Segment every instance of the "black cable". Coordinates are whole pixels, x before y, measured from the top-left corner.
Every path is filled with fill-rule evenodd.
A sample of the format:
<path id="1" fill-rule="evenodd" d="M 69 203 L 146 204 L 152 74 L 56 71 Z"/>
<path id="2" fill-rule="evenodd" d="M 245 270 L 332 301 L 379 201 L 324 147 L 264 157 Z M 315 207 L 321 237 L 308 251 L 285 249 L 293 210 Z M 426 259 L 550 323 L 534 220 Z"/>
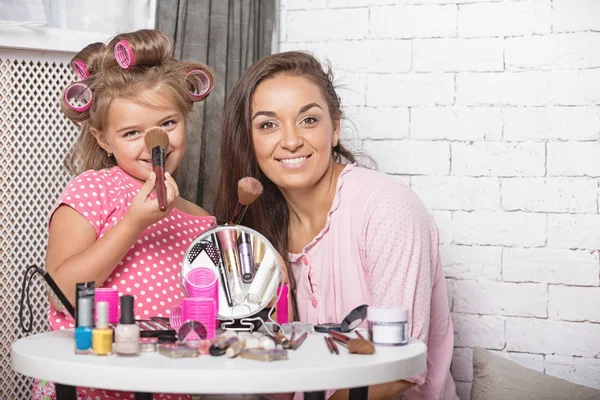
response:
<path id="1" fill-rule="evenodd" d="M 44 271 L 36 265 L 32 265 L 27 267 L 24 275 L 23 283 L 21 289 L 21 293 L 19 304 L 19 323 L 22 330 L 27 333 L 31 332 L 33 321 L 33 315 L 29 293 L 31 282 L 36 273 L 43 275 Z M 29 313 L 29 324 L 27 327 L 23 317 L 24 305 L 25 301 L 26 301 Z"/>

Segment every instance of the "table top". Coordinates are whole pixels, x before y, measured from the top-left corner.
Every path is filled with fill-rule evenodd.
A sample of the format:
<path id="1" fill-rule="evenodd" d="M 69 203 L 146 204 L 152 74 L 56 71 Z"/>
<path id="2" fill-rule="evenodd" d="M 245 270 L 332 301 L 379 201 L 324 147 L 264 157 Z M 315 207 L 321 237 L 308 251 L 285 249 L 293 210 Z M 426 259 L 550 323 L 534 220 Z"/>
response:
<path id="1" fill-rule="evenodd" d="M 402 379 L 422 372 L 426 366 L 426 345 L 412 338 L 408 345 L 396 347 L 377 346 L 376 353 L 372 355 L 350 354 L 340 345 L 340 355 L 330 354 L 323 339 L 324 334 L 311 333 L 297 351 L 288 351 L 288 360 L 264 362 L 249 359 L 206 356 L 173 359 L 157 353 L 143 353 L 136 357 L 80 355 L 74 354 L 73 329 L 38 334 L 23 338 L 12 344 L 12 366 L 15 371 L 28 376 L 67 385 L 139 392 L 170 393 L 226 393 L 237 394 L 276 393 L 360 387 Z"/>

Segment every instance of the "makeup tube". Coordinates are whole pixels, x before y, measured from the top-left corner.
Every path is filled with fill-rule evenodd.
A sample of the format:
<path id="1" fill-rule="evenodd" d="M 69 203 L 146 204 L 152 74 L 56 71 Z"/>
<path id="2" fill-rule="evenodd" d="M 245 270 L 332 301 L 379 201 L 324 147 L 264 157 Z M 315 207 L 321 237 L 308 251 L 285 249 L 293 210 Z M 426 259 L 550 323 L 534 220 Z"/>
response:
<path id="1" fill-rule="evenodd" d="M 255 236 L 253 237 L 252 238 L 252 255 L 253 263 L 255 271 L 257 270 L 261 263 L 264 256 L 265 251 L 265 247 L 263 241 L 259 237 Z"/>
<path id="2" fill-rule="evenodd" d="M 252 257 L 252 252 L 250 240 L 250 235 L 245 232 L 241 232 L 239 236 L 237 241 L 241 265 L 242 279 L 244 283 L 251 283 L 253 279 L 254 273 L 254 269 Z"/>
<path id="3" fill-rule="evenodd" d="M 227 302 L 229 307 L 233 306 L 233 303 L 230 290 L 229 283 L 224 263 L 223 258 L 223 254 L 219 240 L 215 233 L 212 233 L 211 236 L 212 240 L 218 251 L 220 256 L 220 260 L 217 266 L 220 275 L 220 279 Z"/>
<path id="4" fill-rule="evenodd" d="M 165 149 L 160 146 L 156 146 L 152 148 L 152 162 L 153 170 L 156 174 L 156 178 L 155 187 L 160 210 L 165 212 L 166 208 L 166 197 L 165 174 Z"/>
<path id="5" fill-rule="evenodd" d="M 246 293 L 241 280 L 241 276 L 235 236 L 235 231 L 231 230 L 225 230 L 217 232 L 217 235 L 221 245 L 224 263 L 226 266 L 229 274 L 231 294 L 232 298 L 234 304 L 239 304 L 244 302 L 246 298 Z"/>
<path id="6" fill-rule="evenodd" d="M 276 258 L 273 251 L 267 251 L 257 271 L 248 291 L 248 301 L 257 304 L 259 304 L 269 284 L 270 278 L 276 266 Z M 275 285 L 279 284 L 275 279 Z"/>

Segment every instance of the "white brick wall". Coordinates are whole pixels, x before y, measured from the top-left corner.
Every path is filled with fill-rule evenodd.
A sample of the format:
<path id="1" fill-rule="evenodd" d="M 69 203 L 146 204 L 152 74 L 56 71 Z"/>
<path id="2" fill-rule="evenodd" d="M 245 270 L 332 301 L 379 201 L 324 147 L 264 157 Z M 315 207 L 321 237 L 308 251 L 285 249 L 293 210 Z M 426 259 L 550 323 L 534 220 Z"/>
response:
<path id="1" fill-rule="evenodd" d="M 455 332 L 455 349 L 452 370 L 461 400 L 469 400 L 472 377 L 472 348 L 480 345 L 527 367 L 585 385 L 600 388 L 600 307 L 600 0 L 281 0 L 280 50 L 305 49 L 330 60 L 343 87 L 340 92 L 352 138 L 361 138 L 363 150 L 378 162 L 380 170 L 397 175 L 412 186 L 437 220 Z"/>

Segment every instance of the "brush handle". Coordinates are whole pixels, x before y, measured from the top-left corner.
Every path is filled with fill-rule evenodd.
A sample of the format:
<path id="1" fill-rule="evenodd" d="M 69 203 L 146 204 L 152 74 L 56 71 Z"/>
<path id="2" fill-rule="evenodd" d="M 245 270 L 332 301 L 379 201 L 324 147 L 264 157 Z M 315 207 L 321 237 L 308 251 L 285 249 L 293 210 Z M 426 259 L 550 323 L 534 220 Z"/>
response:
<path id="1" fill-rule="evenodd" d="M 247 207 L 243 205 L 238 201 L 235 208 L 231 218 L 230 221 L 231 224 L 238 224 L 241 219 L 243 216 Z"/>
<path id="2" fill-rule="evenodd" d="M 161 146 L 156 146 L 152 148 L 152 159 L 153 171 L 155 172 L 156 176 L 155 188 L 159 205 L 160 211 L 166 211 L 167 208 L 166 203 L 165 170 L 165 155 L 164 150 Z"/>

